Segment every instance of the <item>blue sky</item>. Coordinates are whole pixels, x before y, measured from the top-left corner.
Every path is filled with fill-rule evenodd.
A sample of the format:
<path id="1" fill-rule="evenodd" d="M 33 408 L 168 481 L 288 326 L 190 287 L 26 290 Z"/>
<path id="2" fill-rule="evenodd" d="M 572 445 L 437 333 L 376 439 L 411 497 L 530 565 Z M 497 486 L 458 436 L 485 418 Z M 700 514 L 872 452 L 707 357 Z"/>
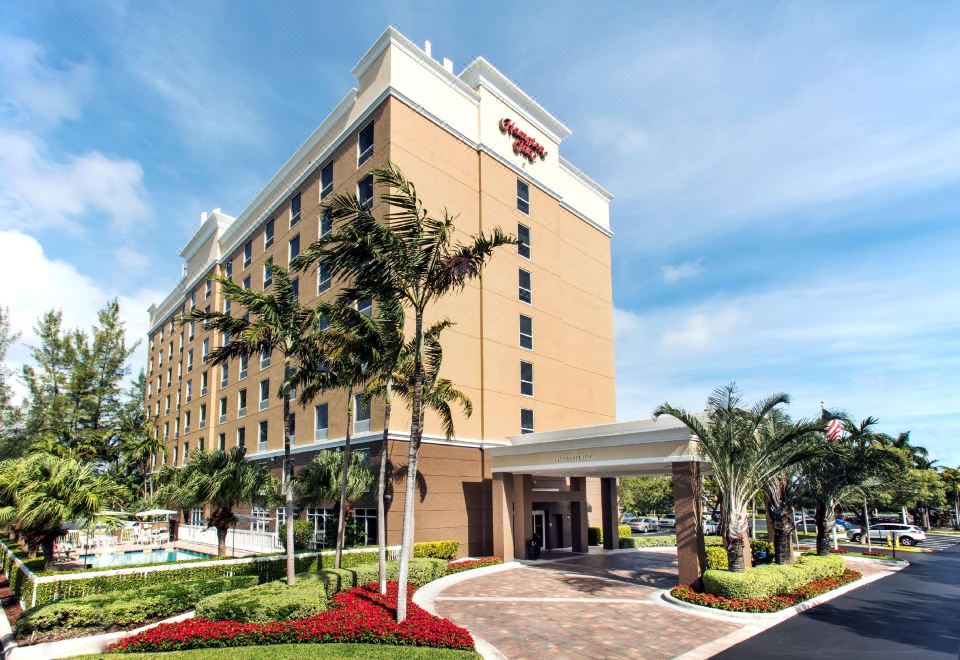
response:
<path id="1" fill-rule="evenodd" d="M 645 417 L 662 401 L 699 408 L 712 388 L 735 379 L 751 399 L 776 390 L 793 394 L 793 415 L 814 415 L 820 399 L 860 417 L 875 415 L 888 432 L 907 430 L 945 464 L 960 465 L 960 16 L 956 3 L 632 3 L 613 7 L 578 3 L 255 3 L 251 2 L 85 3 L 7 2 L 0 9 L 0 297 L 29 344 L 29 326 L 46 307 L 62 307 L 72 325 L 88 324 L 107 296 L 119 296 L 131 331 L 145 331 L 147 305 L 160 299 L 179 278 L 179 252 L 206 209 L 238 213 L 353 84 L 349 70 L 388 23 L 462 66 L 481 53 L 574 130 L 562 152 L 615 194 L 612 209 L 619 418 Z M 25 358 L 22 345 L 9 358 L 14 367 Z"/>

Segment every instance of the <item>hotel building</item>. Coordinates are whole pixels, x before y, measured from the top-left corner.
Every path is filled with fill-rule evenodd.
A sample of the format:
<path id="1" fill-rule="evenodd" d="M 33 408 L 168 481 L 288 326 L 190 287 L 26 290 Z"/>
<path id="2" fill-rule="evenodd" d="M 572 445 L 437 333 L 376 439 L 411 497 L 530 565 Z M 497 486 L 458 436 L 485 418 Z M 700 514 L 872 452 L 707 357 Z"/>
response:
<path id="1" fill-rule="evenodd" d="M 457 324 L 443 335 L 443 373 L 473 400 L 473 416 L 455 415 L 456 439 L 445 440 L 438 419 L 428 414 L 419 468 L 423 477 L 416 506 L 416 540 L 457 539 L 463 554 L 479 556 L 502 550 L 503 517 L 492 465 L 493 452 L 522 446 L 526 434 L 613 423 L 615 410 L 609 208 L 610 194 L 560 155 L 569 129 L 485 59 L 477 58 L 456 75 L 452 62 L 432 58 L 429 42 L 423 49 L 390 27 L 352 69 L 357 82 L 250 204 L 236 218 L 217 209 L 201 215 L 199 227 L 182 250 L 183 278 L 163 301 L 150 307 L 146 407 L 167 444 L 166 465 L 182 466 L 191 450 L 245 446 L 249 460 L 264 461 L 278 477 L 283 456 L 282 405 L 277 395 L 283 363 L 277 354 L 216 366 L 204 362 L 208 352 L 225 341 L 195 324 L 180 325 L 178 317 L 194 308 L 231 311 L 211 277 L 221 274 L 257 291 L 269 287 L 268 261 L 285 265 L 326 230 L 319 209 L 331 193 L 355 193 L 382 213 L 368 170 L 392 161 L 414 182 L 426 206 L 437 213 L 444 207 L 456 215 L 461 238 L 498 226 L 520 238 L 520 246 L 499 249 L 481 277 L 433 307 L 432 318 L 450 317 Z M 600 479 L 552 474 L 527 474 L 514 483 L 525 492 L 525 509 L 505 513 L 524 516 L 518 538 L 532 530 L 547 547 L 578 546 L 584 514 L 599 522 Z M 346 418 L 345 393 L 335 391 L 313 401 L 295 400 L 294 469 L 307 464 L 319 449 L 342 447 Z M 382 405 L 359 408 L 353 429 L 355 448 L 367 451 L 374 472 L 381 458 Z M 410 414 L 398 399 L 390 424 L 389 459 L 396 470 L 406 464 Z M 297 283 L 302 304 L 333 297 L 339 286 L 321 271 L 302 274 Z M 388 488 L 387 544 L 400 543 L 404 479 Z M 273 531 L 284 512 L 253 505 L 249 525 L 254 531 Z M 376 506 L 369 498 L 357 503 L 357 521 L 374 541 Z M 297 513 L 319 525 L 332 511 L 322 508 Z"/>

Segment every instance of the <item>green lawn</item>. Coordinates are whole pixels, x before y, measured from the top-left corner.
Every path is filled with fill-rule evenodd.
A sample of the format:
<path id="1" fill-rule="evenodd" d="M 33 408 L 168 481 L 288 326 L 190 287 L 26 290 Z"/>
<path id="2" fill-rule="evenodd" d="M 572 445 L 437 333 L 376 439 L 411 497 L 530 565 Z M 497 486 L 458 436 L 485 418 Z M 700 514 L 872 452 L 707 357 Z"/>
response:
<path id="1" fill-rule="evenodd" d="M 360 658 L 375 660 L 475 660 L 480 658 L 475 652 L 419 647 L 361 644 L 349 644 L 330 643 L 326 644 L 290 644 L 247 647 L 215 648 L 163 653 L 139 653 L 78 656 L 72 660 L 87 660 L 97 658 L 108 658 L 112 660 L 141 659 L 154 658 L 158 660 L 282 660 Z"/>

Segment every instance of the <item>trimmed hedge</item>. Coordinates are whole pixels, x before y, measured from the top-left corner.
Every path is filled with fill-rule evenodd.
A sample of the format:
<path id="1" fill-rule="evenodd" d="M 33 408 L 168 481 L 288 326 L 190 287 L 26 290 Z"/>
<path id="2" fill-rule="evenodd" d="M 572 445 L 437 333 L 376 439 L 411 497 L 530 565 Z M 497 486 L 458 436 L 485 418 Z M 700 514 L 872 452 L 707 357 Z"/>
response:
<path id="1" fill-rule="evenodd" d="M 726 550 L 722 546 L 710 545 L 705 547 L 706 553 L 706 566 L 707 570 L 726 570 L 728 567 L 728 558 Z"/>
<path id="2" fill-rule="evenodd" d="M 294 552 L 300 553 L 309 551 L 309 544 L 314 538 L 314 526 L 312 522 L 304 520 L 294 520 Z M 286 522 L 279 525 L 277 530 L 279 543 L 285 550 L 286 546 Z"/>
<path id="3" fill-rule="evenodd" d="M 603 540 L 603 535 L 602 528 L 598 527 L 588 527 L 588 545 L 598 545 L 602 544 Z"/>
<path id="4" fill-rule="evenodd" d="M 630 538 L 632 535 L 632 530 L 630 525 L 618 525 L 618 538 Z"/>
<path id="5" fill-rule="evenodd" d="M 676 546 L 676 538 L 673 534 L 667 536 L 643 536 L 619 539 L 619 546 L 621 549 L 628 548 L 662 547 Z"/>
<path id="6" fill-rule="evenodd" d="M 109 592 L 43 605 L 25 610 L 16 622 L 16 637 L 21 638 L 34 632 L 91 627 L 103 628 L 136 624 L 151 618 L 171 616 L 191 609 L 202 599 L 213 594 L 232 595 L 232 590 L 251 586 L 256 583 L 256 576 L 235 576 L 182 582 L 174 584 L 164 583 L 147 586 L 135 591 Z"/>
<path id="7" fill-rule="evenodd" d="M 294 620 L 306 618 L 321 613 L 327 609 L 327 596 L 324 583 L 318 576 L 299 576 L 296 585 L 289 586 L 282 580 L 252 586 L 239 590 L 211 595 L 201 600 L 196 607 L 196 616 L 203 619 L 236 621 L 245 623 Z"/>
<path id="8" fill-rule="evenodd" d="M 459 554 L 460 542 L 453 540 L 444 540 L 440 541 L 422 542 L 414 544 L 414 558 L 436 558 L 448 560 L 455 559 Z"/>
<path id="9" fill-rule="evenodd" d="M 703 578 L 704 591 L 707 593 L 728 598 L 764 598 L 788 593 L 811 581 L 831 577 L 838 577 L 844 573 L 845 567 L 843 558 L 838 556 L 825 557 L 799 557 L 795 563 L 782 565 L 772 564 L 754 567 L 738 573 L 722 570 L 713 569 L 705 571 Z"/>

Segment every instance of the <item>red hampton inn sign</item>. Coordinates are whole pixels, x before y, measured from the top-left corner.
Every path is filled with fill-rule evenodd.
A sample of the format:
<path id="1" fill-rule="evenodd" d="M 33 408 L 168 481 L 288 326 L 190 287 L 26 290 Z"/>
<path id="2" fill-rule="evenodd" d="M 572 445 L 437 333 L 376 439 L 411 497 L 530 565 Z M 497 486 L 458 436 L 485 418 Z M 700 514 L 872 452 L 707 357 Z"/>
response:
<path id="1" fill-rule="evenodd" d="M 534 163 L 538 155 L 541 161 L 546 158 L 547 152 L 544 147 L 533 138 L 519 129 L 512 119 L 508 118 L 504 118 L 499 121 L 499 128 L 501 132 L 508 135 L 514 139 L 513 146 L 514 153 L 521 155 L 527 159 L 530 163 Z"/>

